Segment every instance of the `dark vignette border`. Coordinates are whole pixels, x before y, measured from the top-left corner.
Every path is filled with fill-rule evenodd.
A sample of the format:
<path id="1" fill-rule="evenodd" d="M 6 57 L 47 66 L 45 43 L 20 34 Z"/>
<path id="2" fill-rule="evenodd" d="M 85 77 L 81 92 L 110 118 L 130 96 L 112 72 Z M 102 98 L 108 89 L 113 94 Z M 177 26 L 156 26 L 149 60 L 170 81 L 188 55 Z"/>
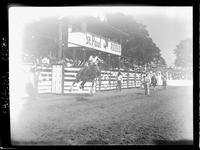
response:
<path id="1" fill-rule="evenodd" d="M 194 106 L 194 142 L 193 148 L 199 148 L 199 128 L 198 124 L 200 116 L 197 116 L 200 114 L 198 110 L 199 110 L 199 100 L 197 100 L 198 92 L 199 87 L 197 82 L 200 76 L 198 76 L 200 64 L 198 62 L 198 57 L 197 53 L 200 54 L 200 52 L 198 52 L 200 43 L 199 38 L 200 33 L 199 28 L 199 23 L 200 25 L 199 18 L 200 6 L 197 0 L 189 1 L 177 0 L 169 1 L 150 0 L 152 1 L 142 0 L 136 0 L 132 2 L 126 0 L 120 1 L 106 1 L 101 0 L 94 2 L 88 0 L 86 1 L 80 1 L 76 0 L 72 1 L 61 0 L 45 1 L 37 0 L 33 1 L 27 0 L 1 0 L 0 4 L 1 8 L 1 14 L 0 16 L 2 21 L 1 24 L 1 60 L 0 58 L 1 64 L 1 77 L 0 82 L 1 88 L 0 92 L 1 96 L 1 126 L 1 136 L 0 140 L 1 148 L 42 148 L 40 147 L 15 147 L 10 144 L 10 125 L 9 102 L 9 70 L 8 66 L 9 62 L 8 55 L 9 57 L 9 49 L 8 44 L 9 46 L 8 23 L 8 8 L 11 6 L 43 6 L 47 7 L 52 6 L 94 6 L 106 6 L 104 5 L 114 6 L 112 5 L 118 6 L 122 5 L 127 6 L 182 6 L 193 6 L 193 63 L 194 75 L 193 73 L 194 79 Z M 135 146 L 139 148 L 156 148 L 160 149 L 160 146 Z M 187 149 L 192 146 L 185 145 L 180 147 Z M 162 148 L 170 148 L 170 145 L 167 145 Z M 52 147 L 41 147 L 44 148 L 55 148 L 57 147 Z M 125 148 L 131 148 L 129 145 Z M 79 149 L 79 146 L 74 147 Z M 67 148 L 65 147 L 59 147 L 60 148 Z M 69 148 L 74 148 L 73 146 Z M 199 64 L 199 67 L 197 65 Z M 89 148 L 91 147 L 86 147 Z M 97 148 L 99 147 L 94 147 Z"/>

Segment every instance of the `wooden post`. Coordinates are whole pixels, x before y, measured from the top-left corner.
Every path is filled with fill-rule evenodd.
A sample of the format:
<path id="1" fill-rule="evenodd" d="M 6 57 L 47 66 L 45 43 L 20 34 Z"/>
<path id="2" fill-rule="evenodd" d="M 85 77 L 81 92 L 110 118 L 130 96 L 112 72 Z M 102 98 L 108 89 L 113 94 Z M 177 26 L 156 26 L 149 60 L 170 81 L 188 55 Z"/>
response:
<path id="1" fill-rule="evenodd" d="M 99 81 L 99 92 L 101 89 L 101 73 L 100 71 L 100 75 L 98 79 Z"/>
<path id="2" fill-rule="evenodd" d="M 112 55 L 108 54 L 109 65 L 109 69 L 111 66 L 111 56 Z"/>
<path id="3" fill-rule="evenodd" d="M 63 56 L 61 57 L 66 58 L 66 51 L 68 51 L 68 36 L 69 28 L 68 30 L 69 27 L 68 22 L 66 28 L 68 29 L 63 31 L 66 31 L 64 33 L 66 34 L 64 40 L 65 45 L 64 46 L 65 49 L 63 51 Z"/>
<path id="4" fill-rule="evenodd" d="M 62 86 L 62 94 L 64 94 L 64 65 L 62 65 L 62 84 L 61 82 Z"/>
<path id="5" fill-rule="evenodd" d="M 142 88 L 142 73 L 143 75 L 142 71 L 141 74 L 140 85 Z"/>
<path id="6" fill-rule="evenodd" d="M 111 76 L 110 63 L 110 57 L 111 57 L 109 53 L 108 56 L 108 61 L 109 65 L 108 63 L 109 69 L 110 72 L 109 73 L 109 87 L 111 90 Z"/>
<path id="7" fill-rule="evenodd" d="M 101 66 L 102 65 L 99 66 L 100 70 L 100 75 L 98 79 L 99 85 L 98 86 L 100 92 L 101 89 L 101 68 L 102 70 Z M 98 53 L 101 58 L 101 52 L 98 52 Z"/>
<path id="8" fill-rule="evenodd" d="M 136 88 L 136 72 L 134 72 L 134 84 Z"/>
<path id="9" fill-rule="evenodd" d="M 62 33 L 63 35 L 62 30 L 62 22 L 63 21 L 59 20 L 59 35 L 58 39 L 59 37 L 58 43 L 59 47 L 58 48 L 58 58 L 60 58 L 61 60 L 62 56 L 62 50 L 63 44 L 62 46 L 63 42 L 63 38 L 61 37 L 63 37 Z"/>
<path id="10" fill-rule="evenodd" d="M 127 79 L 127 88 L 129 88 L 129 59 L 128 61 L 128 66 Z"/>
<path id="11" fill-rule="evenodd" d="M 83 55 L 84 65 L 86 61 L 86 55 L 85 48 L 83 48 Z"/>
<path id="12" fill-rule="evenodd" d="M 76 54 L 76 49 L 73 49 L 73 62 L 75 66 L 76 64 L 75 58 Z"/>
<path id="13" fill-rule="evenodd" d="M 119 71 L 121 66 L 120 59 L 120 55 L 118 58 L 118 69 Z"/>

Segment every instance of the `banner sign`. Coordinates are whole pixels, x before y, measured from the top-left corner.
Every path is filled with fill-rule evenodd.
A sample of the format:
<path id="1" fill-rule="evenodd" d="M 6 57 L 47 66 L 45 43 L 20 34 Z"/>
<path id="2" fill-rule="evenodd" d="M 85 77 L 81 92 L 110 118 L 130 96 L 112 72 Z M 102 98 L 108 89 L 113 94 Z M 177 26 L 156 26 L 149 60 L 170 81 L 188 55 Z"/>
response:
<path id="1" fill-rule="evenodd" d="M 101 37 L 90 33 L 74 32 L 70 32 L 72 33 L 68 33 L 68 46 L 71 47 L 75 47 L 71 45 L 75 45 L 82 46 L 94 49 L 105 52 L 117 55 L 121 55 L 121 45 L 117 43 L 107 39 Z"/>

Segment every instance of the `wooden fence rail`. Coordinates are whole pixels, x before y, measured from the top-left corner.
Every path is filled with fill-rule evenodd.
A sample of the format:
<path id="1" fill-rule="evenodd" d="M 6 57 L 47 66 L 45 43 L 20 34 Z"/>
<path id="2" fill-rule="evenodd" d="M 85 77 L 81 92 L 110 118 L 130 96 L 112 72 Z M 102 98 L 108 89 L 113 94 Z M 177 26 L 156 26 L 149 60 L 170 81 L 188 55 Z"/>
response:
<path id="1" fill-rule="evenodd" d="M 56 67 L 40 67 L 40 71 L 38 87 L 38 93 L 56 93 L 55 90 L 56 86 L 58 86 L 58 84 L 62 84 L 58 88 L 62 88 L 60 94 L 63 94 L 72 93 L 70 90 L 72 84 L 75 79 L 76 75 L 80 69 L 81 68 L 69 68 L 62 66 L 61 72 L 63 72 L 61 74 L 57 75 L 54 74 L 59 72 L 52 69 Z M 116 79 L 117 74 L 118 70 L 101 70 L 101 74 L 99 78 L 95 80 L 95 91 L 112 90 L 116 89 L 117 82 Z M 130 88 L 141 87 L 142 83 L 142 80 L 144 73 L 129 71 L 121 71 L 123 76 L 122 89 Z M 89 92 L 92 85 L 92 83 L 90 82 L 86 82 L 85 87 L 83 92 Z M 57 81 L 58 80 L 53 78 L 58 78 L 58 76 L 62 81 L 62 83 L 53 83 Z M 80 92 L 81 91 L 77 88 L 73 88 L 73 93 Z M 61 76 L 63 77 L 59 77 L 60 76 Z"/>

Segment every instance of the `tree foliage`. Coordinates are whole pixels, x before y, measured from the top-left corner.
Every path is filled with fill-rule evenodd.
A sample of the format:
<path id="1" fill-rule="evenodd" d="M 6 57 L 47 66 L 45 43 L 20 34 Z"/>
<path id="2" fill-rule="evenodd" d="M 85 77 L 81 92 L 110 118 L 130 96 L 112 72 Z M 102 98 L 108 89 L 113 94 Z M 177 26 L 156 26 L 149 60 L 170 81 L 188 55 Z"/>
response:
<path id="1" fill-rule="evenodd" d="M 192 48 L 193 50 L 192 45 L 192 39 L 188 38 L 188 39 L 183 40 L 178 44 L 174 50 L 174 52 L 176 56 L 175 62 L 175 66 L 184 68 L 188 67 L 192 67 Z"/>
<path id="2" fill-rule="evenodd" d="M 129 35 L 128 39 L 123 38 L 122 43 L 122 55 L 126 57 L 130 57 L 132 58 L 132 62 L 135 61 L 138 65 L 142 65 L 149 64 L 153 62 L 156 63 L 160 63 L 164 65 L 166 65 L 165 61 L 162 57 L 160 53 L 160 50 L 153 41 L 149 35 L 145 25 L 138 23 L 130 16 L 126 16 L 120 13 L 118 14 L 109 14 L 107 15 L 107 19 L 108 23 L 117 28 L 129 34 Z"/>

